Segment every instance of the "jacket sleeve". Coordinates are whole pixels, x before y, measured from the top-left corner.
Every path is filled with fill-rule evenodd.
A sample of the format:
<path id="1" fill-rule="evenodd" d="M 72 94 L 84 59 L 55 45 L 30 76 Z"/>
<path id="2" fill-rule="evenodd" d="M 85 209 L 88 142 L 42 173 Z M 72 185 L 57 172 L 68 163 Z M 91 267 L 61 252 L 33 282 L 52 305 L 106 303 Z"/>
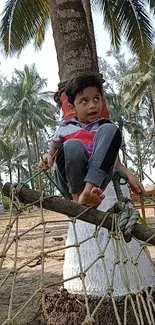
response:
<path id="1" fill-rule="evenodd" d="M 53 136 L 50 140 L 50 147 L 59 148 L 63 142 L 62 129 L 61 124 Z"/>

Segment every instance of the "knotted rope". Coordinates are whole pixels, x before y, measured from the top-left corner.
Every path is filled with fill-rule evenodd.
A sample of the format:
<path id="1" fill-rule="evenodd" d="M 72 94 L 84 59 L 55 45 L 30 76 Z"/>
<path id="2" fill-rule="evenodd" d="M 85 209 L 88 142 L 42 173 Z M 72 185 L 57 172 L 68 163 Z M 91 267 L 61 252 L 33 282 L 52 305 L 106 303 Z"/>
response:
<path id="1" fill-rule="evenodd" d="M 126 179 L 124 178 L 123 177 L 119 171 L 115 171 L 114 175 L 113 176 L 113 182 L 118 201 L 118 202 L 115 207 L 117 211 L 117 207 L 118 207 L 117 220 L 118 226 L 123 233 L 124 237 L 126 242 L 130 242 L 132 238 L 132 231 L 134 226 L 140 218 L 140 214 L 139 211 L 132 207 L 131 203 L 130 203 L 129 199 L 125 198 L 124 197 L 121 189 L 120 182 L 120 181 L 122 177 L 125 181 L 126 183 Z"/>

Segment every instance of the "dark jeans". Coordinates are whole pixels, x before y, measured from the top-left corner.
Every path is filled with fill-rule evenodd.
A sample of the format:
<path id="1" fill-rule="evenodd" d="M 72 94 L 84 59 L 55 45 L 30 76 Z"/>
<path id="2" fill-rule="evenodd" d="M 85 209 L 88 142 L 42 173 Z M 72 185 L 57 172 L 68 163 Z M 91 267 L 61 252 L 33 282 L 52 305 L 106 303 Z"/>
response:
<path id="1" fill-rule="evenodd" d="M 56 163 L 55 176 L 56 182 L 59 188 L 64 195 L 66 197 L 70 199 L 72 198 L 71 194 L 76 194 L 82 191 L 84 187 L 86 182 L 89 182 L 104 190 L 112 178 L 113 174 L 114 165 L 120 148 L 122 139 L 120 131 L 115 124 L 108 123 L 101 125 L 95 135 L 94 140 L 93 151 L 91 157 L 81 141 L 77 139 L 67 140 L 58 150 L 56 156 Z"/>

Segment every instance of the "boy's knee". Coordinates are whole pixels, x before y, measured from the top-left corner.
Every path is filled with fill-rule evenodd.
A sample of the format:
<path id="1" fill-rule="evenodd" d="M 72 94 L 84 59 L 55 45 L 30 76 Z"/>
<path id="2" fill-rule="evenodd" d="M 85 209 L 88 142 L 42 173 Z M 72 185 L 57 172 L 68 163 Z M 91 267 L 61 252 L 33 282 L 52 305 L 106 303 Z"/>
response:
<path id="1" fill-rule="evenodd" d="M 74 149 L 78 146 L 79 148 L 79 146 L 83 146 L 83 144 L 80 140 L 76 139 L 72 139 L 70 140 L 66 140 L 63 145 L 65 151 L 66 149 L 69 150 L 76 150 Z"/>
<path id="2" fill-rule="evenodd" d="M 76 158 L 82 155 L 80 154 L 83 154 L 85 149 L 83 144 L 80 140 L 76 139 L 70 139 L 72 140 L 68 140 L 64 142 L 63 147 L 65 155 L 70 156 L 73 160 L 78 159 Z"/>
<path id="3" fill-rule="evenodd" d="M 102 133 L 106 133 L 108 136 L 108 134 L 110 135 L 114 134 L 113 135 L 118 137 L 120 140 L 122 137 L 121 132 L 119 128 L 114 124 L 110 123 L 106 123 L 108 124 L 103 124 L 99 129 L 98 131 Z"/>

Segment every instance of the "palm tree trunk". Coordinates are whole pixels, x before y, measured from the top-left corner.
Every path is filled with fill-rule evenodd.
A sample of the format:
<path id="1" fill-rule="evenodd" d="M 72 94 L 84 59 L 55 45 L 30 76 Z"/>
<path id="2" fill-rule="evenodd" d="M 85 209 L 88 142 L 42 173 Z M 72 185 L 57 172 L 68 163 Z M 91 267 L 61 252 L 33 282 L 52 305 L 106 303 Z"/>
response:
<path id="1" fill-rule="evenodd" d="M 122 151 L 123 159 L 123 163 L 127 169 L 128 167 L 128 165 L 126 153 L 126 147 L 125 145 Z"/>
<path id="2" fill-rule="evenodd" d="M 11 163 L 9 161 L 8 168 L 9 175 L 10 181 L 11 184 L 12 182 L 12 174 Z"/>
<path id="3" fill-rule="evenodd" d="M 140 182 L 142 182 L 144 178 L 143 171 L 142 159 L 140 147 L 140 143 L 139 134 L 137 130 L 135 133 L 136 150 L 137 154 L 139 171 L 138 170 L 139 178 Z M 139 116 L 137 119 L 138 110 L 136 115 L 135 113 L 134 116 L 134 117 L 136 125 L 138 125 Z"/>
<path id="4" fill-rule="evenodd" d="M 123 158 L 123 162 L 126 168 L 127 168 L 127 160 L 126 151 L 126 147 L 125 145 L 122 151 Z M 123 130 L 123 126 L 124 126 L 122 118 L 120 116 L 119 121 L 119 128 L 122 134 Z"/>
<path id="5" fill-rule="evenodd" d="M 89 34 L 86 16 L 81 0 L 71 1 L 73 0 L 60 0 L 62 1 L 50 0 L 50 16 L 52 24 L 53 31 L 53 35 L 56 49 L 59 68 L 59 72 L 60 80 L 63 81 L 70 79 L 84 72 L 90 72 L 96 71 L 96 62 L 94 62 L 92 43 L 91 38 Z"/>
<path id="6" fill-rule="evenodd" d="M 36 157 L 38 163 L 39 160 L 39 146 L 38 141 L 37 134 L 36 132 L 34 139 L 35 137 L 35 143 L 36 153 Z"/>
<path id="7" fill-rule="evenodd" d="M 29 142 L 27 134 L 25 137 L 27 147 L 28 157 L 28 166 L 30 178 L 31 180 L 30 181 L 32 189 L 34 189 L 34 182 L 32 177 L 33 177 L 31 166 L 32 164 L 31 154 Z"/>
<path id="8" fill-rule="evenodd" d="M 3 185 L 3 180 L 0 172 L 0 191 L 2 189 Z"/>
<path id="9" fill-rule="evenodd" d="M 139 146 L 139 138 L 137 134 L 135 139 L 136 143 L 136 148 L 138 161 L 139 171 L 139 178 L 140 182 L 142 182 L 144 178 L 143 174 L 143 170 L 142 161 L 141 152 Z"/>
<path id="10" fill-rule="evenodd" d="M 38 163 L 39 161 L 39 146 L 38 141 L 37 134 L 36 132 L 34 139 L 35 137 L 35 143 L 36 153 L 36 157 Z M 38 185 L 40 192 L 41 190 L 42 186 L 41 182 L 42 184 L 41 180 L 41 176 L 39 173 L 38 178 Z"/>
<path id="11" fill-rule="evenodd" d="M 58 1 L 54 0 L 50 0 L 50 14 L 59 68 L 60 82 L 65 81 L 85 72 L 97 72 L 96 61 L 93 50 L 92 41 L 89 32 L 88 24 L 86 18 L 86 14 L 81 1 L 65 0 Z M 92 296 L 94 300 L 96 295 L 101 297 L 107 291 L 107 286 L 104 274 L 102 272 L 102 265 L 100 263 L 95 263 L 94 267 L 89 270 L 89 278 L 87 275 L 85 284 L 88 292 Z M 74 247 L 65 251 L 65 259 L 63 271 L 63 275 L 64 279 L 73 277 L 80 272 L 78 260 L 78 256 Z M 82 265 L 88 266 L 98 255 L 98 251 L 97 246 L 94 240 L 88 241 L 80 249 Z M 88 225 L 78 220 L 76 226 L 79 241 L 84 239 L 94 232 L 95 228 Z M 77 279 L 65 282 L 64 285 L 71 293 L 78 293 L 83 295 L 83 290 L 80 279 L 78 277 Z M 116 277 L 119 280 L 114 284 L 115 288 L 115 294 L 117 297 L 125 294 L 125 290 L 123 282 L 118 272 L 116 272 Z M 116 257 L 111 247 L 106 251 L 107 259 L 106 259 L 108 275 L 110 275 L 111 266 Z M 107 199 L 108 209 L 116 198 L 116 193 L 111 195 L 112 186 L 107 188 L 107 194 L 104 195 Z M 72 246 L 75 241 L 73 228 L 70 222 L 67 239 L 67 244 Z M 104 321 L 104 312 L 98 319 L 96 323 L 97 325 L 109 322 L 109 319 Z M 147 270 L 147 276 L 151 272 L 145 261 L 143 255 L 140 264 L 145 263 Z M 134 243 L 133 246 L 133 251 L 137 249 L 137 244 L 140 251 L 141 249 L 140 244 Z M 105 240 L 108 238 L 108 233 L 103 233 L 101 237 Z M 104 211 L 105 199 L 100 209 Z M 129 274 L 129 279 L 133 282 L 132 274 Z M 104 242 L 100 243 L 104 246 Z"/>
<path id="12" fill-rule="evenodd" d="M 37 162 L 37 156 L 36 151 L 37 153 L 36 145 L 34 139 L 30 139 L 32 140 L 33 151 L 34 157 L 34 161 Z"/>
<path id="13" fill-rule="evenodd" d="M 82 0 L 83 6 L 85 11 L 87 23 L 90 37 L 91 37 L 92 47 L 93 52 L 93 56 L 94 62 L 96 66 L 96 71 L 99 71 L 97 55 L 97 51 L 95 38 L 94 27 L 93 21 L 91 8 L 90 4 L 90 0 Z"/>
<path id="14" fill-rule="evenodd" d="M 151 105 L 151 110 L 153 121 L 153 125 L 155 130 L 155 93 L 154 86 L 150 86 L 149 89 L 150 87 L 150 91 Z"/>
<path id="15" fill-rule="evenodd" d="M 17 175 L 18 183 L 20 183 L 20 172 L 21 166 L 20 162 L 17 161 Z"/>

